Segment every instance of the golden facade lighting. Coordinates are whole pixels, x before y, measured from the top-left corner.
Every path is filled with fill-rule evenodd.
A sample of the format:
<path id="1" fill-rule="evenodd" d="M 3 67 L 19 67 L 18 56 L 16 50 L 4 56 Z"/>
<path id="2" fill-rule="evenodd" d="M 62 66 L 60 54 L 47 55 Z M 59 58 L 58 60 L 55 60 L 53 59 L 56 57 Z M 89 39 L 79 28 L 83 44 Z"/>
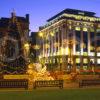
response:
<path id="1" fill-rule="evenodd" d="M 39 37 L 43 37 L 44 33 L 43 35 L 43 32 L 39 32 Z"/>
<path id="2" fill-rule="evenodd" d="M 43 47 L 44 45 L 45 49 L 43 49 L 44 53 L 48 53 L 48 55 L 50 56 L 46 57 L 46 59 L 48 58 L 49 61 L 53 59 L 55 60 L 55 61 L 50 63 L 52 66 L 56 63 L 56 65 L 57 66 L 61 66 L 57 69 L 61 70 L 59 68 L 63 69 L 63 70 L 67 69 L 67 67 L 68 63 L 73 62 L 72 64 L 73 68 L 77 68 L 77 66 L 82 69 L 88 68 L 88 66 L 89 60 L 94 59 L 96 59 L 100 57 L 97 55 L 100 55 L 98 49 L 99 48 L 96 48 L 95 40 L 92 39 L 98 34 L 96 34 L 96 30 L 100 28 L 97 27 L 99 27 L 98 23 L 100 22 L 100 18 L 96 17 L 95 17 L 93 12 L 85 12 L 83 13 L 82 11 L 78 12 L 77 10 L 71 10 L 71 13 L 68 12 L 70 12 L 69 8 L 68 10 L 59 14 L 55 17 L 55 16 L 50 19 L 49 20 L 47 23 L 52 23 L 42 29 L 41 32 L 43 32 L 46 36 L 49 32 L 48 39 L 47 41 L 46 38 L 43 38 Z M 57 64 L 56 61 L 59 62 Z M 45 58 L 45 57 L 43 58 L 44 60 Z M 96 66 L 96 61 L 95 64 Z M 73 11 L 73 15 L 72 13 Z M 49 62 L 48 64 L 49 66 Z M 56 30 L 58 31 L 55 31 Z"/>

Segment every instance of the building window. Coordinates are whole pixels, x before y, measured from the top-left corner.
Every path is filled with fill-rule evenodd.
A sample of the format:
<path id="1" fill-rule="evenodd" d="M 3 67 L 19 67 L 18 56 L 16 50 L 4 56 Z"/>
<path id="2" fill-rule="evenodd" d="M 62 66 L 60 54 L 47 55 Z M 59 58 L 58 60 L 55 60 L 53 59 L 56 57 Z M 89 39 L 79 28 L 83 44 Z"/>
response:
<path id="1" fill-rule="evenodd" d="M 77 31 L 80 31 L 80 27 L 75 27 L 76 32 Z"/>
<path id="2" fill-rule="evenodd" d="M 87 28 L 83 28 L 83 31 L 86 32 L 87 32 Z"/>
<path id="3" fill-rule="evenodd" d="M 83 32 L 83 51 L 86 52 L 87 52 L 88 48 L 88 33 L 87 32 Z"/>
<path id="4" fill-rule="evenodd" d="M 97 64 L 100 64 L 100 59 L 97 59 Z"/>
<path id="5" fill-rule="evenodd" d="M 83 61 L 84 64 L 87 64 L 88 63 L 88 59 L 84 58 Z"/>
<path id="6" fill-rule="evenodd" d="M 76 63 L 80 63 L 80 58 L 76 58 Z"/>
<path id="7" fill-rule="evenodd" d="M 76 52 L 80 51 L 78 52 L 80 52 L 81 47 L 80 49 L 81 41 L 81 32 L 79 31 L 75 31 L 76 37 L 76 43 L 77 41 L 76 48 Z"/>
<path id="8" fill-rule="evenodd" d="M 94 45 L 95 43 L 94 38 L 95 36 L 94 32 L 90 32 L 90 42 L 91 40 L 90 45 L 90 52 L 94 52 Z"/>

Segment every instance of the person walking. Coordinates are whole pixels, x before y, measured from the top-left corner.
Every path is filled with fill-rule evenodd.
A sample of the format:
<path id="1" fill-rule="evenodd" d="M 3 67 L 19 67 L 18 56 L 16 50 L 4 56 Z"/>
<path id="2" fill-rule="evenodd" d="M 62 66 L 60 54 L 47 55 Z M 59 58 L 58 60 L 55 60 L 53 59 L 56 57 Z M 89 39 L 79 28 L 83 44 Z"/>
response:
<path id="1" fill-rule="evenodd" d="M 93 73 L 95 73 L 95 70 L 93 61 L 91 59 L 90 64 L 90 66 Z"/>

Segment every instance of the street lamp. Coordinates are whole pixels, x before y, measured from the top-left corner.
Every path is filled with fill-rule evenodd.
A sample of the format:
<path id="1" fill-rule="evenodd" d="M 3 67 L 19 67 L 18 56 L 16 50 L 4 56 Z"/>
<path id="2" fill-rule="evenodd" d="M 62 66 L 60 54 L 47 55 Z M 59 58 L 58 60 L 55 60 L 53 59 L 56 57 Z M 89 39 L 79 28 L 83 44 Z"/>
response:
<path id="1" fill-rule="evenodd" d="M 43 32 L 39 32 L 38 36 L 39 34 L 39 37 L 43 38 L 43 34 L 44 36 Z"/>

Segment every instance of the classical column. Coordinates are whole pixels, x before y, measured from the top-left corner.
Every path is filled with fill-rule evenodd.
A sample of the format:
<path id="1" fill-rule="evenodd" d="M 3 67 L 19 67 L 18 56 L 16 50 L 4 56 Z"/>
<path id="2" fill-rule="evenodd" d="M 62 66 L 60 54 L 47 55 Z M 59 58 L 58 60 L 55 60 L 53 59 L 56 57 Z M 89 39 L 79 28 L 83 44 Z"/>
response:
<path id="1" fill-rule="evenodd" d="M 58 57 L 59 55 L 58 59 L 59 63 L 58 61 L 58 68 L 60 71 L 60 33 L 61 35 L 60 31 L 60 27 L 58 27 Z"/>
<path id="2" fill-rule="evenodd" d="M 66 40 L 67 44 L 67 47 L 66 45 L 67 51 L 67 57 L 66 61 L 67 59 L 67 64 L 66 65 L 68 70 L 68 64 L 69 52 L 69 48 L 68 43 L 69 39 L 68 35 L 69 33 L 68 22 L 66 22 L 66 38 L 67 42 Z"/>
<path id="3" fill-rule="evenodd" d="M 88 56 L 90 56 L 90 29 L 88 29 L 88 34 L 87 32 L 88 36 Z"/>
<path id="4" fill-rule="evenodd" d="M 73 28 L 73 57 L 72 55 L 73 63 L 73 72 L 76 72 L 76 61 L 75 57 L 76 51 L 76 41 L 77 43 L 75 33 L 75 28 Z"/>
<path id="5" fill-rule="evenodd" d="M 55 57 L 57 53 L 56 47 L 57 49 L 56 44 L 56 35 L 57 37 L 56 29 L 54 29 L 54 34 L 55 32 L 54 39 L 54 53 Z"/>
<path id="6" fill-rule="evenodd" d="M 63 47 L 64 49 L 62 57 L 63 61 L 62 67 L 64 71 L 67 69 L 66 56 L 66 40 L 65 42 L 66 38 L 66 34 L 67 30 L 66 31 L 67 27 L 66 22 L 64 22 L 63 27 L 63 37 L 62 41 L 63 41 L 62 45 L 62 49 Z"/>
<path id="7" fill-rule="evenodd" d="M 52 53 L 51 60 L 51 70 L 53 70 L 53 64 L 54 52 L 54 36 L 52 36 L 51 43 L 51 55 Z"/>
<path id="8" fill-rule="evenodd" d="M 62 65 L 60 67 L 61 72 L 63 69 L 63 29 L 62 25 L 60 26 L 61 30 L 61 47 L 60 48 L 61 52 L 61 56 L 62 62 L 61 61 Z"/>
<path id="9" fill-rule="evenodd" d="M 81 26 L 81 34 L 80 32 L 81 36 L 81 40 L 80 43 L 81 41 L 80 48 L 80 70 L 83 70 L 83 26 Z"/>
<path id="10" fill-rule="evenodd" d="M 88 30 L 88 67 L 90 67 L 90 47 L 91 49 L 90 44 L 90 27 Z"/>
<path id="11" fill-rule="evenodd" d="M 97 66 L 97 39 L 96 34 L 97 36 L 96 30 L 96 26 L 95 24 L 94 31 L 94 38 L 95 44 L 94 42 L 95 48 L 95 55 L 94 59 L 95 69 Z"/>
<path id="12" fill-rule="evenodd" d="M 75 28 L 73 31 L 73 55 L 77 54 L 76 53 L 76 41 L 77 43 L 75 33 Z"/>
<path id="13" fill-rule="evenodd" d="M 44 39 L 43 37 L 43 57 L 45 57 L 45 53 L 44 52 L 45 52 L 44 47 Z"/>

